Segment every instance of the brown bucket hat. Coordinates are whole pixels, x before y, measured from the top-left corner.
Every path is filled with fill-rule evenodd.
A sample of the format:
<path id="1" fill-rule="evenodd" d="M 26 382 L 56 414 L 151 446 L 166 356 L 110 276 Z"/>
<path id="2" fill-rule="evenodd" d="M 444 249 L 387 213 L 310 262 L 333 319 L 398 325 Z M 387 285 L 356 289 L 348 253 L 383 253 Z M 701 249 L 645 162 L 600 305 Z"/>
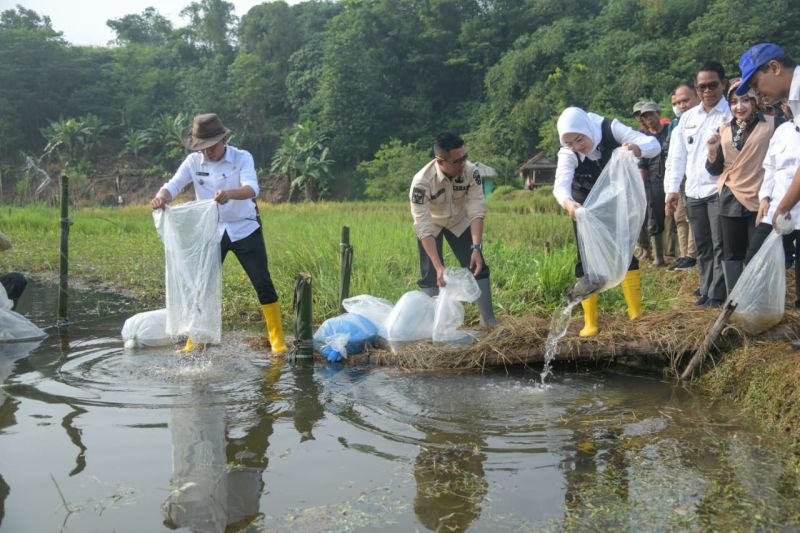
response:
<path id="1" fill-rule="evenodd" d="M 214 113 L 196 115 L 193 120 L 193 125 L 184 129 L 181 136 L 182 143 L 188 150 L 197 151 L 210 147 L 222 140 L 231 134 L 231 130 L 224 126 L 218 116 Z"/>

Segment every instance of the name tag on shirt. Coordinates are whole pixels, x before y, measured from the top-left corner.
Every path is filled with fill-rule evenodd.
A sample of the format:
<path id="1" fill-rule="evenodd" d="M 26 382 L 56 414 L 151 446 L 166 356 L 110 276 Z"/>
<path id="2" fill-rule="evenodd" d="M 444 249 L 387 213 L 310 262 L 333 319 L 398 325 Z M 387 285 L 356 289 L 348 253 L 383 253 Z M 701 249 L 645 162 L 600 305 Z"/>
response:
<path id="1" fill-rule="evenodd" d="M 199 170 L 196 174 L 199 176 L 204 176 L 206 177 L 210 175 L 208 172 L 199 172 Z"/>

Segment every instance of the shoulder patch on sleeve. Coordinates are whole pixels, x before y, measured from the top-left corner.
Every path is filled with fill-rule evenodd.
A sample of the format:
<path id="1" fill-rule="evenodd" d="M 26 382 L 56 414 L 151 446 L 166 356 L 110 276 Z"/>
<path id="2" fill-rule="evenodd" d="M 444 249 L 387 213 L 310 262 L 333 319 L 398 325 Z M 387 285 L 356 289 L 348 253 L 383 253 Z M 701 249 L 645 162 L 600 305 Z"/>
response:
<path id="1" fill-rule="evenodd" d="M 473 178 L 478 185 L 481 185 L 482 183 L 482 179 L 479 170 L 476 168 L 473 173 Z"/>
<path id="2" fill-rule="evenodd" d="M 414 187 L 412 191 L 412 196 L 411 201 L 416 204 L 423 205 L 424 203 L 426 191 L 422 188 Z"/>

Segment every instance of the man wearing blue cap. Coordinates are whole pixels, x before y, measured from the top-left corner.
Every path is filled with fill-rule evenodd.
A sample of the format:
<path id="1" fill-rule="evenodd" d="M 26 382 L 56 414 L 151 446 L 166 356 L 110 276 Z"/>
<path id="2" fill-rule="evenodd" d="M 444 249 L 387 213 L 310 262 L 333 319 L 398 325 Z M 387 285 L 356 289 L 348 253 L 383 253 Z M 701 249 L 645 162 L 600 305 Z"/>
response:
<path id="1" fill-rule="evenodd" d="M 761 96 L 771 103 L 780 100 L 786 101 L 794 116 L 795 127 L 800 133 L 800 70 L 793 59 L 786 55 L 780 46 L 772 43 L 760 43 L 752 47 L 742 55 L 739 64 L 742 74 L 742 81 L 735 92 L 738 96 L 745 94 L 751 87 Z M 791 209 L 800 199 L 800 170 L 797 171 L 789 189 L 778 206 L 773 219 L 773 227 L 778 216 L 788 213 Z"/>

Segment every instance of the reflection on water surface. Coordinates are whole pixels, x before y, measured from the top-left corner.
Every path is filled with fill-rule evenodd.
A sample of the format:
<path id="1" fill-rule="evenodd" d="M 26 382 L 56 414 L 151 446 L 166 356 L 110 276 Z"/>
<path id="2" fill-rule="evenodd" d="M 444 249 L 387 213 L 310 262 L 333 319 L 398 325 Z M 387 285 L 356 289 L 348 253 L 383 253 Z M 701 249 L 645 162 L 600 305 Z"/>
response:
<path id="1" fill-rule="evenodd" d="M 5 380 L 0 403 L 0 529 L 7 531 L 155 531 L 179 528 L 190 531 L 461 530 L 740 530 L 800 527 L 800 487 L 796 465 L 781 444 L 760 436 L 751 421 L 732 410 L 669 383 L 646 377 L 558 368 L 549 390 L 537 387 L 538 369 L 486 373 L 438 373 L 271 362 L 242 343 L 243 334 L 226 334 L 223 344 L 193 357 L 176 355 L 170 350 L 124 352 L 118 332 L 125 317 L 133 312 L 126 303 L 110 297 L 75 293 L 72 327 L 64 337 L 54 333 L 43 342 L 0 355 L 0 373 Z M 49 294 L 43 287 L 33 287 L 25 312 L 43 326 L 50 320 Z"/>

